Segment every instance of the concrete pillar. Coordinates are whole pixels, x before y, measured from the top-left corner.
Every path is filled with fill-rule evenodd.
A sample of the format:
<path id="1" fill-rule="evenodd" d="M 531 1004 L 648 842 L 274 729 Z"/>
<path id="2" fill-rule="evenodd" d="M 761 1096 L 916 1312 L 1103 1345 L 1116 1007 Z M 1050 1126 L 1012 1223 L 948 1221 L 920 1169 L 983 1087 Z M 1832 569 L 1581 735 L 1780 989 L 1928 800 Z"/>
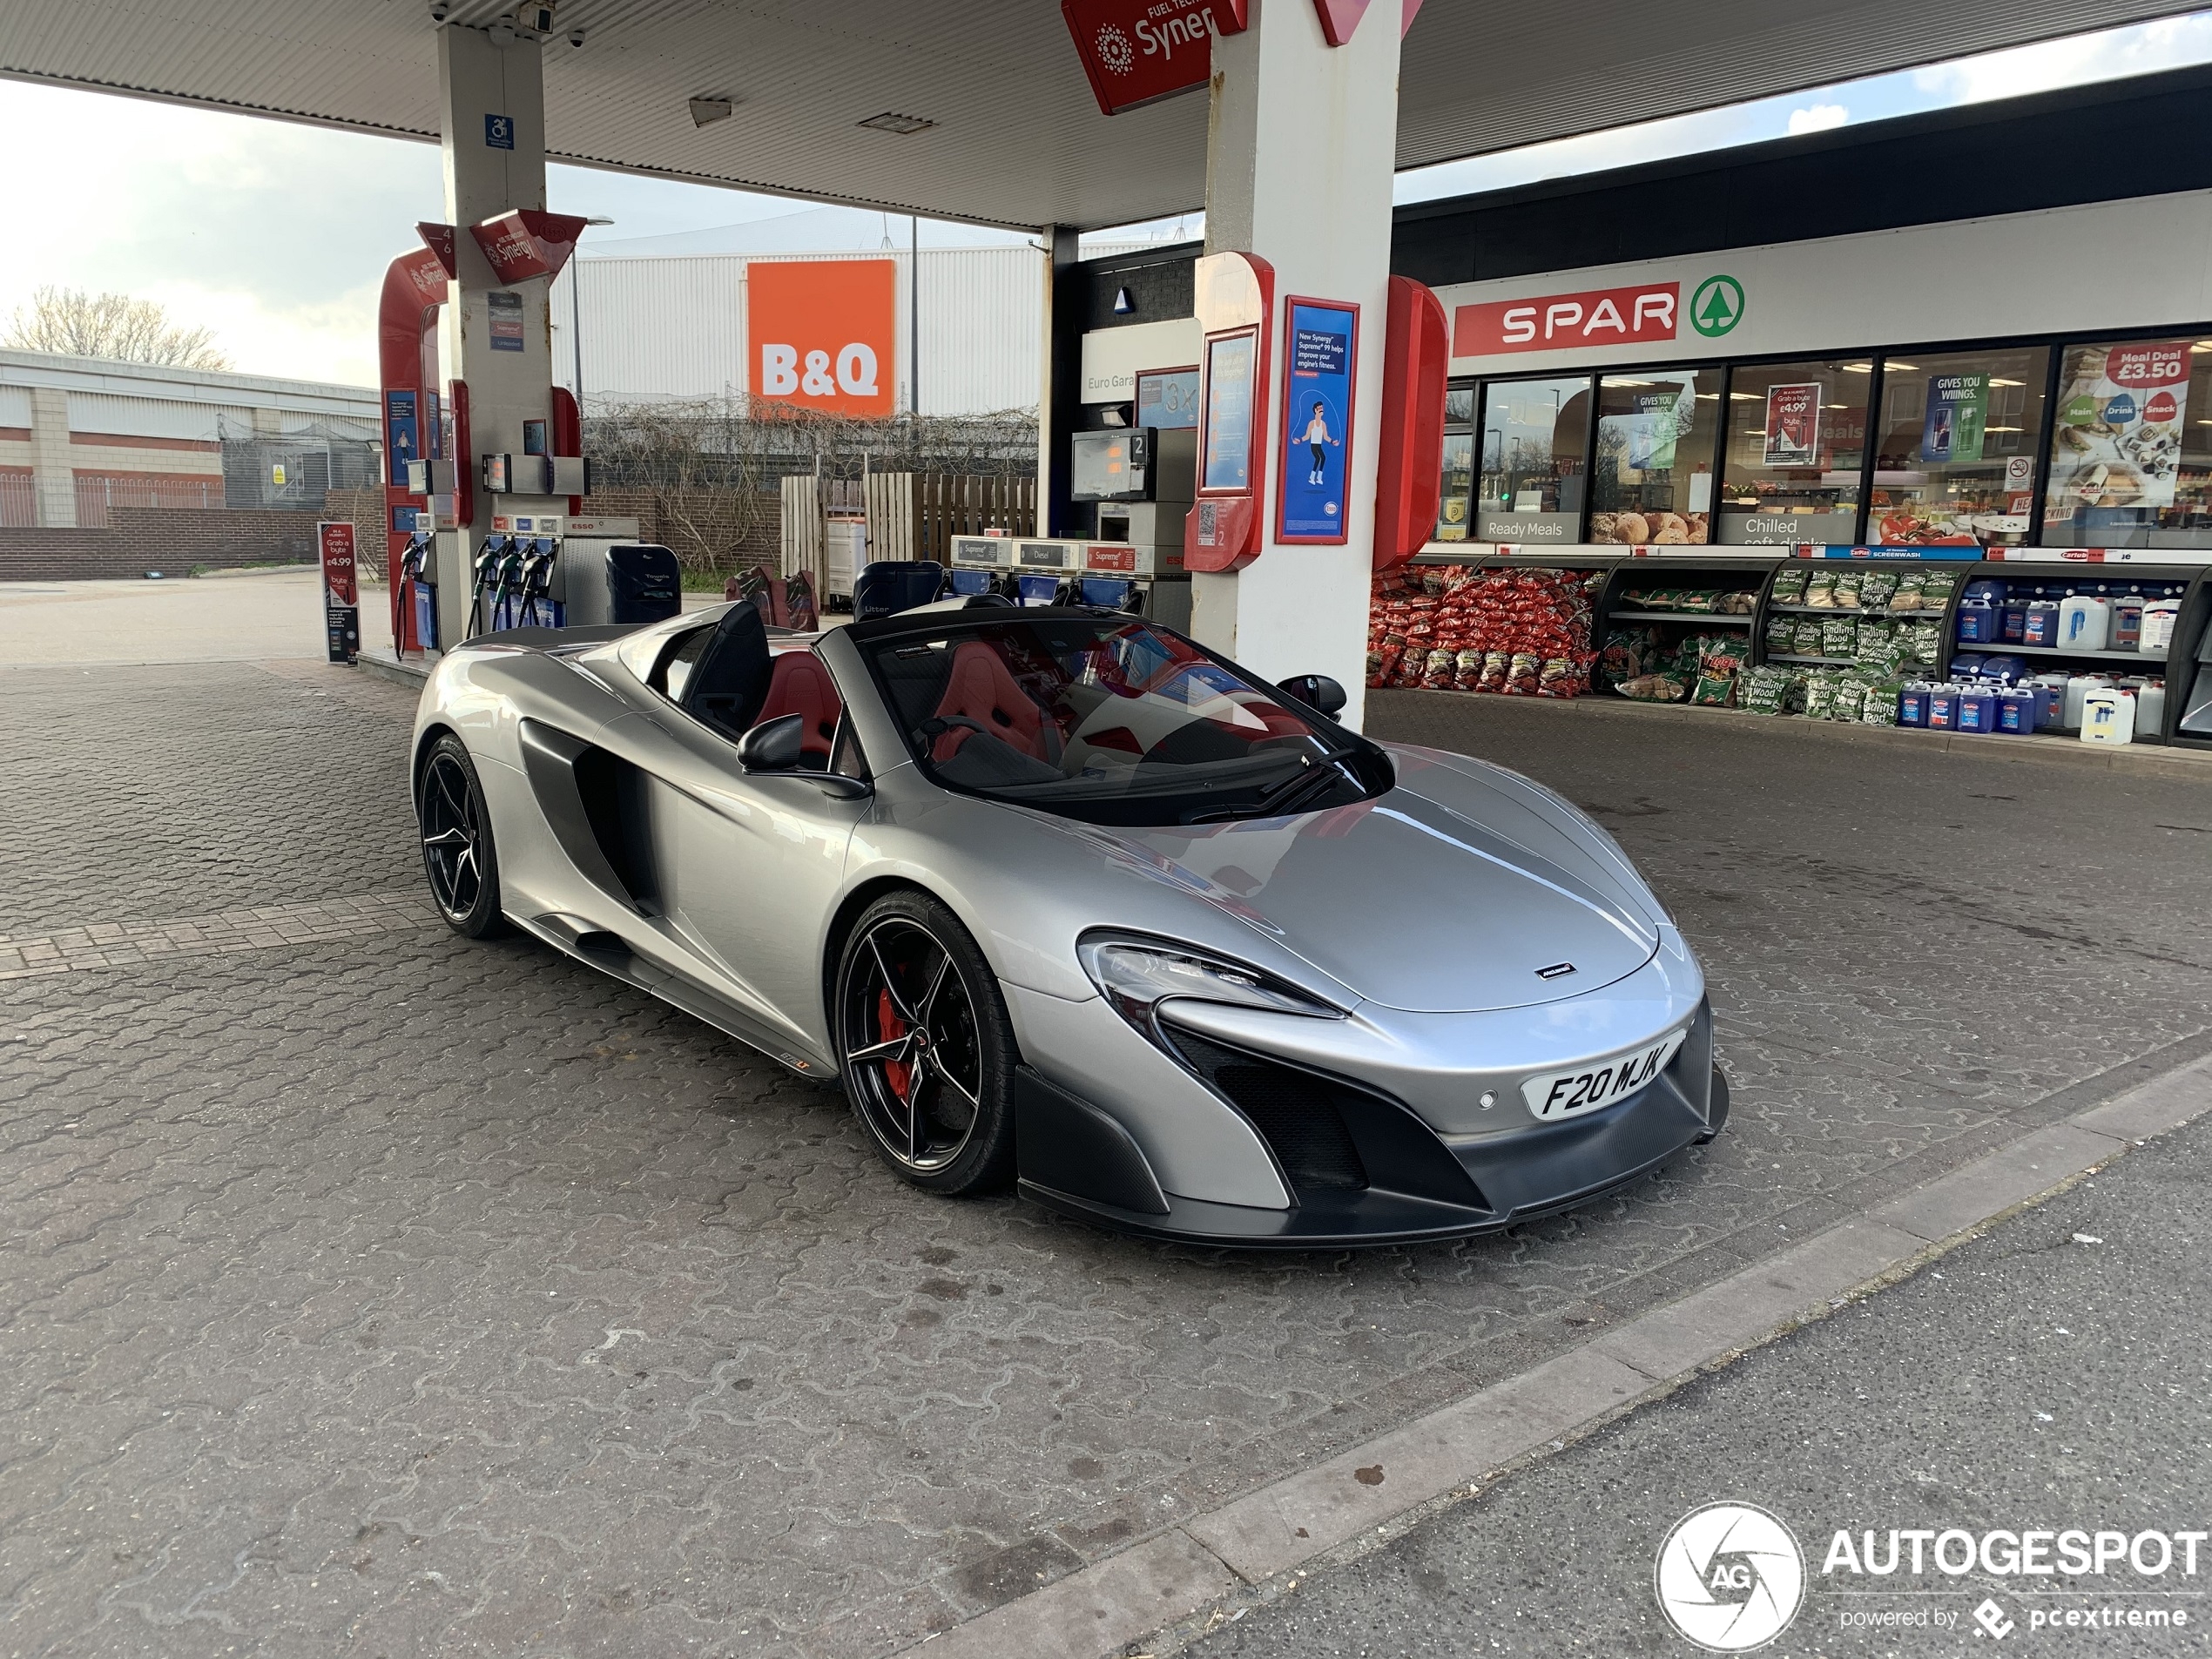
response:
<path id="1" fill-rule="evenodd" d="M 1362 719 L 1366 629 L 1371 573 L 1381 372 L 1391 232 L 1401 8 L 1373 3 L 1345 46 L 1327 45 L 1313 0 L 1253 0 L 1249 29 L 1213 42 L 1206 209 L 1206 252 L 1251 252 L 1275 268 L 1274 379 L 1264 413 L 1270 462 L 1263 553 L 1240 573 L 1193 577 L 1193 631 L 1199 639 L 1271 678 L 1319 671 L 1343 682 L 1350 699 L 1342 718 L 1355 728 Z M 1283 314 L 1288 297 L 1353 302 L 1359 307 L 1359 349 L 1347 486 L 1346 546 L 1279 545 L 1273 537 L 1282 463 Z"/>
<path id="2" fill-rule="evenodd" d="M 542 46 L 524 37 L 503 44 L 484 30 L 448 24 L 438 30 L 447 219 L 455 225 L 456 274 L 441 318 L 442 359 L 447 374 L 469 389 L 469 454 L 453 457 L 475 481 L 473 523 L 439 537 L 440 636 L 458 641 L 465 628 L 473 553 L 490 530 L 493 512 L 563 512 L 564 500 L 489 494 L 482 487 L 481 456 L 490 454 L 524 455 L 524 421 L 550 421 L 552 370 L 547 279 L 502 285 L 468 227 L 516 208 L 543 209 L 546 204 Z M 500 295 L 503 318 L 509 294 L 519 298 L 523 329 L 520 350 L 496 348 L 491 318 L 493 294 Z"/>
<path id="3" fill-rule="evenodd" d="M 35 387 L 30 388 L 32 466 L 36 523 L 46 527 L 74 527 L 78 524 L 66 391 L 59 388 Z"/>

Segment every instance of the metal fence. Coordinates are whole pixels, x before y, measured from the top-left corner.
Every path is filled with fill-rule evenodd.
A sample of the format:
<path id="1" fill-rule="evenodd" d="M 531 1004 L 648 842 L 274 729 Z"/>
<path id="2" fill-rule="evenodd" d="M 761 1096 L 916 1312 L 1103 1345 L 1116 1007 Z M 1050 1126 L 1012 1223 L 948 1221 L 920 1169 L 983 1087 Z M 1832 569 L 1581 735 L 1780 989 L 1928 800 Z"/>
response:
<path id="1" fill-rule="evenodd" d="M 118 507 L 210 509 L 226 506 L 224 480 L 211 476 L 187 475 L 98 474 L 78 472 L 74 478 L 77 524 L 84 528 L 106 528 L 111 524 L 110 509 Z M 33 523 L 28 512 L 22 521 L 0 521 Z"/>
<path id="2" fill-rule="evenodd" d="M 28 471 L 0 472 L 0 528 L 29 527 L 37 523 L 36 495 L 33 475 Z"/>

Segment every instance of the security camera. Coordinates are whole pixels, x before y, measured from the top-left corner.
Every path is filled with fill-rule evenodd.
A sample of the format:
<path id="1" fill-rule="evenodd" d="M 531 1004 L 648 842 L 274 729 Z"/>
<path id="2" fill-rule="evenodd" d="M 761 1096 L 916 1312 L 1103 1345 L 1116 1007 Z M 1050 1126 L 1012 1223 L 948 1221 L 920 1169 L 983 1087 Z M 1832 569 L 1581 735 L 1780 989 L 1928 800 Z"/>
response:
<path id="1" fill-rule="evenodd" d="M 580 29 L 570 31 L 568 37 L 569 43 L 572 48 L 582 48 L 585 41 L 585 31 Z"/>
<path id="2" fill-rule="evenodd" d="M 443 0 L 436 0 L 429 8 L 429 14 L 434 24 L 442 24 L 447 20 L 453 8 Z"/>

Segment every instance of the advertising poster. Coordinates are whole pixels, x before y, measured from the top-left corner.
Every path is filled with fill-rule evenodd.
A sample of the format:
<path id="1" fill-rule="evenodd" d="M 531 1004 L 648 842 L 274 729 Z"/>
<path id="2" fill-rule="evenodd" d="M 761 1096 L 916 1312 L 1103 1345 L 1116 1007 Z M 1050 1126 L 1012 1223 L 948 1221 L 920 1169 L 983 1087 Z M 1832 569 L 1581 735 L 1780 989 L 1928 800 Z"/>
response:
<path id="1" fill-rule="evenodd" d="M 1626 411 L 1603 414 L 1599 421 L 1598 448 L 1601 460 L 1609 456 L 1623 484 L 1637 482 L 1629 475 L 1651 471 L 1669 471 L 1674 468 L 1678 438 L 1694 418 L 1695 408 L 1689 383 L 1679 382 L 1632 393 Z"/>
<path id="2" fill-rule="evenodd" d="M 2052 508 L 2056 514 L 2069 517 L 2080 508 L 2165 508 L 2174 503 L 2190 373 L 2191 341 L 2180 340 L 2069 350 L 2054 428 L 2052 455 Z"/>
<path id="3" fill-rule="evenodd" d="M 1255 336 L 1246 333 L 1209 341 L 1205 382 L 1206 416 L 1201 488 L 1211 490 L 1249 489 L 1254 401 Z"/>
<path id="4" fill-rule="evenodd" d="M 1929 378 L 1919 460 L 1936 464 L 1974 462 L 1981 461 L 1991 376 L 1979 373 L 1935 375 Z"/>
<path id="5" fill-rule="evenodd" d="M 1358 313 L 1352 307 L 1292 300 L 1287 307 L 1279 535 L 1282 540 L 1340 543 L 1345 539 L 1346 482 Z"/>
<path id="6" fill-rule="evenodd" d="M 1163 430 L 1196 428 L 1200 375 L 1195 368 L 1189 369 L 1150 371 L 1139 374 L 1136 378 L 1136 425 Z"/>
<path id="7" fill-rule="evenodd" d="M 323 600 L 328 660 L 334 664 L 351 663 L 359 652 L 360 637 L 354 526 L 349 522 L 320 522 L 315 529 L 322 576 Z"/>
<path id="8" fill-rule="evenodd" d="M 393 391 L 387 394 L 387 454 L 388 463 L 388 483 L 404 489 L 408 483 L 407 463 L 421 456 L 416 394 L 412 390 Z"/>
<path id="9" fill-rule="evenodd" d="M 1767 467 L 1817 466 L 1823 386 L 1820 382 L 1774 385 L 1768 389 L 1763 461 Z"/>

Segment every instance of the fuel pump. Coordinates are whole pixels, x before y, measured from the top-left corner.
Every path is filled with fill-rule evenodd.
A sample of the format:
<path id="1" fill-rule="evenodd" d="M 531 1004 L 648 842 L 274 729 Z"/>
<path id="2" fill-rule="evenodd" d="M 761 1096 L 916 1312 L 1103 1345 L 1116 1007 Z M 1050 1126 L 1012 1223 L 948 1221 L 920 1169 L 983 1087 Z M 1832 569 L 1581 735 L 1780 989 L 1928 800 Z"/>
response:
<path id="1" fill-rule="evenodd" d="M 1190 613 L 1190 583 L 1184 566 L 1185 520 L 1193 497 L 1197 468 L 1196 433 L 1190 428 L 1140 427 L 1102 429 L 1072 434 L 1071 499 L 1096 502 L 1096 538 L 1082 544 L 1082 570 L 1074 602 L 1105 605 L 1151 617 L 1173 628 L 1188 628 Z"/>
<path id="2" fill-rule="evenodd" d="M 429 531 L 419 529 L 412 532 L 400 556 L 396 577 L 393 583 L 393 634 L 396 656 L 403 660 L 408 633 L 405 622 L 412 617 L 415 639 L 421 650 L 437 649 L 435 586 L 425 575 L 434 551 L 433 536 Z"/>
<path id="3" fill-rule="evenodd" d="M 513 536 L 486 536 L 472 568 L 471 602 L 465 637 L 471 638 L 494 629 L 497 589 L 508 551 L 512 547 Z"/>
<path id="4" fill-rule="evenodd" d="M 395 259 L 387 273 L 379 312 L 380 375 L 386 456 L 384 501 L 391 539 L 384 551 L 396 594 L 403 586 L 416 605 L 395 609 L 395 643 L 403 658 L 411 649 L 434 650 L 485 631 L 563 617 L 563 522 L 581 514 L 592 486 L 582 453 L 581 413 L 568 389 L 552 385 L 545 315 L 548 285 L 570 259 L 585 219 L 520 206 L 469 225 L 418 225 L 424 247 Z M 610 575 L 595 561 L 589 575 L 605 583 Z M 448 351 L 466 353 L 441 364 L 441 334 Z"/>

